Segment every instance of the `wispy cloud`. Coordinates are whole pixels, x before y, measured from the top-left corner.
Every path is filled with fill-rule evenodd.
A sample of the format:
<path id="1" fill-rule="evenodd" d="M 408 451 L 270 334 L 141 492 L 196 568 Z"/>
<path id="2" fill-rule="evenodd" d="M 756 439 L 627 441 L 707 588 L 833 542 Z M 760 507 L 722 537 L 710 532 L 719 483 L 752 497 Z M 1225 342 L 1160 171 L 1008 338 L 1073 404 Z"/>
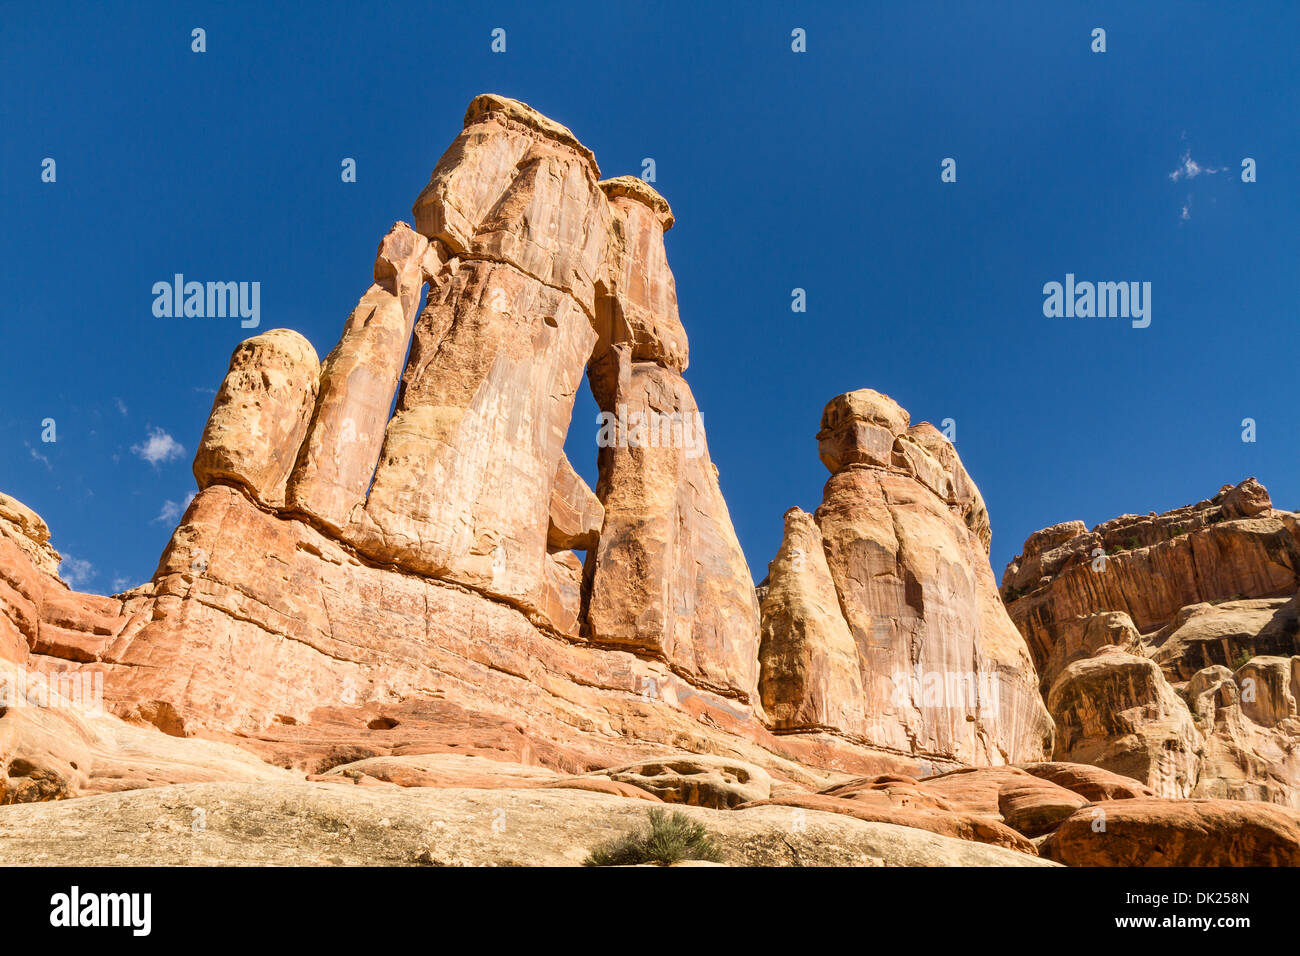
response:
<path id="1" fill-rule="evenodd" d="M 128 415 L 128 408 L 124 401 L 119 397 L 115 399 L 116 406 L 121 415 L 126 416 Z"/>
<path id="2" fill-rule="evenodd" d="M 1180 165 L 1168 175 L 1172 182 L 1177 182 L 1183 178 L 1193 179 L 1204 173 L 1211 175 L 1228 170 L 1227 166 L 1218 167 L 1208 166 L 1203 166 L 1190 157 L 1190 151 L 1186 151 L 1183 155 Z"/>
<path id="3" fill-rule="evenodd" d="M 153 466 L 184 456 L 185 450 L 171 435 L 161 428 L 150 429 L 148 437 L 145 442 L 131 446 L 131 451 Z"/>
<path id="4" fill-rule="evenodd" d="M 32 459 L 41 463 L 49 470 L 53 471 L 53 467 L 50 461 L 45 455 L 41 454 L 28 442 L 23 442 L 28 449 Z"/>
<path id="5" fill-rule="evenodd" d="M 181 502 L 165 500 L 158 516 L 150 523 L 173 523 L 179 520 L 190 503 L 195 498 L 195 493 L 191 493 Z"/>
<path id="6" fill-rule="evenodd" d="M 68 585 L 75 589 L 81 589 L 90 583 L 95 577 L 97 573 L 91 562 L 64 554 L 60 568 L 59 575 Z"/>
<path id="7" fill-rule="evenodd" d="M 112 590 L 115 595 L 131 588 L 131 579 L 126 577 L 115 577 L 112 581 Z"/>

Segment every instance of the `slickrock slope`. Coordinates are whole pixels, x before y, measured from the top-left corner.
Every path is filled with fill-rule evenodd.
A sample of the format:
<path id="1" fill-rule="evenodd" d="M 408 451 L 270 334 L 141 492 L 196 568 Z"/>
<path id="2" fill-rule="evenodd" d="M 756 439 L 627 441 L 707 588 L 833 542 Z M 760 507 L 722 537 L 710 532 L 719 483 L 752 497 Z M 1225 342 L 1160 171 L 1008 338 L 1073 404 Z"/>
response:
<path id="1" fill-rule="evenodd" d="M 1122 516 L 1087 530 L 1081 522 L 1069 522 L 1034 533 L 1003 575 L 1002 592 L 1012 617 L 1030 645 L 1057 728 L 1055 758 L 1101 766 L 1142 780 L 1163 796 L 1262 800 L 1300 808 L 1300 623 L 1300 514 L 1274 509 L 1267 492 L 1254 478 L 1221 489 L 1213 498 L 1160 515 Z"/>
<path id="2" fill-rule="evenodd" d="M 195 865 L 576 866 L 599 844 L 646 826 L 646 802 L 566 789 L 491 790 L 337 786 L 302 783 L 270 788 L 249 784 L 194 784 L 0 809 L 0 865 Z M 728 811 L 687 806 L 674 808 L 706 826 L 729 866 L 1054 866 L 1034 856 L 889 823 L 861 821 L 845 815 L 770 806 Z"/>
<path id="3" fill-rule="evenodd" d="M 827 728 L 882 749 L 922 757 L 941 770 L 956 765 L 992 765 L 1044 759 L 1051 749 L 1051 722 L 1040 698 L 1029 653 L 1001 603 L 986 555 L 990 532 L 983 501 L 950 444 L 929 423 L 910 427 L 908 414 L 887 396 L 865 389 L 837 397 L 826 406 L 818 436 L 821 458 L 832 474 L 825 487 L 822 504 L 811 518 L 796 509 L 786 515 L 786 538 L 771 568 L 763 604 L 760 690 L 776 729 L 785 733 Z"/>

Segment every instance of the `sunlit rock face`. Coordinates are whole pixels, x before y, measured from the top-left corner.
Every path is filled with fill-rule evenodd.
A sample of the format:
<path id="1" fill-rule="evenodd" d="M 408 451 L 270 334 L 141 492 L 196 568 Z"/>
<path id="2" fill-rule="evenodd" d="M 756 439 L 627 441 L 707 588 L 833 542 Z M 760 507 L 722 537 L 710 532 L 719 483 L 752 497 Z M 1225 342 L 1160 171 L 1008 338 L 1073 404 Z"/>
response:
<path id="1" fill-rule="evenodd" d="M 787 539 L 771 570 L 764 606 L 761 691 L 794 730 L 800 720 L 827 721 L 839 731 L 889 750 L 966 764 L 999 764 L 1042 759 L 1051 749 L 1051 723 L 1037 690 L 1037 677 L 1024 642 L 1002 607 L 987 559 L 989 528 L 982 500 L 949 442 L 929 424 L 910 426 L 908 414 L 886 395 L 866 389 L 835 397 L 825 407 L 818 436 L 820 457 L 832 473 L 811 523 L 796 515 L 787 517 Z M 790 676 L 791 659 L 816 661 L 799 694 Z"/>
<path id="2" fill-rule="evenodd" d="M 1062 523 L 1032 534 L 1003 575 L 1002 592 L 1012 617 L 1033 651 L 1057 728 L 1055 758 L 1091 763 L 1138 778 L 1161 795 L 1257 800 L 1300 807 L 1300 717 L 1295 706 L 1300 685 L 1300 514 L 1273 508 L 1265 487 L 1252 478 L 1223 488 L 1210 499 L 1161 514 L 1120 516 L 1088 530 L 1081 521 Z"/>

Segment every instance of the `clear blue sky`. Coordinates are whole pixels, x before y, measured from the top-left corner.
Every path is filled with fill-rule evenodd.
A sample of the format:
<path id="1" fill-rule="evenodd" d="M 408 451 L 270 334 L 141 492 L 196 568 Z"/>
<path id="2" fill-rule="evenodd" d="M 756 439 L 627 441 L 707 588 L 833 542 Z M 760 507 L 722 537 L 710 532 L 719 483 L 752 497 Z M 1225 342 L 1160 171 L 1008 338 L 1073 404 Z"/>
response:
<path id="1" fill-rule="evenodd" d="M 717 14 L 698 4 L 571 4 L 556 13 L 537 5 L 405 3 L 381 6 L 148 3 L 87 12 L 82 5 L 5 3 L 0 93 L 4 353 L 0 361 L 0 487 L 44 515 L 79 587 L 104 593 L 148 579 L 193 483 L 189 463 L 233 347 L 251 333 L 233 319 L 155 319 L 151 285 L 172 276 L 261 282 L 262 326 L 301 330 L 324 357 L 368 282 L 377 240 L 409 210 L 475 94 L 489 90 L 521 99 L 570 127 L 597 155 L 604 175 L 637 174 L 648 156 L 679 221 L 666 239 L 693 356 L 689 372 L 735 524 L 757 579 L 778 545 L 785 508 L 817 506 L 825 478 L 813 438 L 823 403 L 838 392 L 869 386 L 892 395 L 918 420 L 955 419 L 957 447 L 988 501 L 997 574 L 1030 532 L 1058 521 L 1165 509 L 1211 496 L 1222 484 L 1257 475 L 1280 506 L 1300 508 L 1297 256 L 1300 5 L 978 3 L 823 5 L 748 3 Z M 1082 279 L 1152 282 L 1152 325 L 1139 331 L 1123 320 L 1044 318 L 1042 286 L 1070 272 Z M 584 398 L 569 446 L 581 471 L 594 470 L 594 406 Z M 957 159 L 957 183 L 940 183 L 942 158 Z M 358 182 L 340 182 L 342 158 L 357 159 Z M 807 289 L 808 312 L 790 312 L 792 288 Z M 1258 183 L 1241 183 L 1241 159 L 1257 160 Z M 490 52 L 492 28 L 507 29 L 507 53 Z M 1090 52 L 1092 28 L 1107 29 L 1107 53 Z M 191 28 L 207 30 L 207 53 L 191 53 Z M 807 53 L 790 51 L 793 28 L 807 30 Z M 40 182 L 43 158 L 57 160 L 57 182 Z M 1257 442 L 1240 440 L 1244 417 L 1257 420 Z M 57 443 L 41 442 L 44 418 L 56 419 Z"/>

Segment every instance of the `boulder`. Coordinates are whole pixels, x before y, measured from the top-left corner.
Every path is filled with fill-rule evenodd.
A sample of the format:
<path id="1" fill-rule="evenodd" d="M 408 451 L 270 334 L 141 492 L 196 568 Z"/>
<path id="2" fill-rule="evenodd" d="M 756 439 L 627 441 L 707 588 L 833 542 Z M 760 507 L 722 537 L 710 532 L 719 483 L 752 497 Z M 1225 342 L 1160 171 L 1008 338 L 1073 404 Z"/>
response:
<path id="1" fill-rule="evenodd" d="M 1157 796 L 1150 788 L 1129 777 L 1091 765 L 1059 762 L 1042 762 L 1024 765 L 1023 769 L 1028 773 L 1078 794 L 1089 802 Z"/>
<path id="2" fill-rule="evenodd" d="M 1102 803 L 1080 809 L 1062 823 L 1039 849 L 1043 856 L 1070 866 L 1161 867 L 1300 866 L 1300 812 L 1258 802 L 1211 800 L 1171 800 L 1139 798 Z"/>
<path id="3" fill-rule="evenodd" d="M 599 499 L 576 472 L 566 456 L 561 454 L 552 483 L 547 546 L 552 551 L 573 549 L 585 551 L 595 548 L 603 525 L 604 509 Z"/>
<path id="4" fill-rule="evenodd" d="M 1058 725 L 1053 759 L 1075 763 L 1087 763 L 1134 778 L 1164 797 L 1188 797 L 1197 781 L 1198 753 L 1203 741 L 1184 701 L 1175 692 L 1153 661 L 1107 646 L 1093 657 L 1067 666 L 1049 693 L 1048 706 Z"/>

